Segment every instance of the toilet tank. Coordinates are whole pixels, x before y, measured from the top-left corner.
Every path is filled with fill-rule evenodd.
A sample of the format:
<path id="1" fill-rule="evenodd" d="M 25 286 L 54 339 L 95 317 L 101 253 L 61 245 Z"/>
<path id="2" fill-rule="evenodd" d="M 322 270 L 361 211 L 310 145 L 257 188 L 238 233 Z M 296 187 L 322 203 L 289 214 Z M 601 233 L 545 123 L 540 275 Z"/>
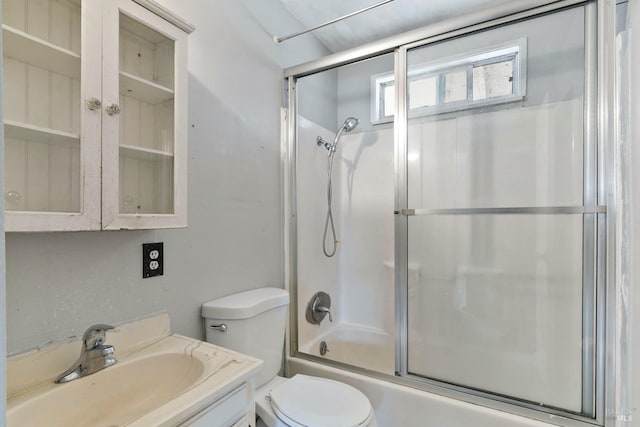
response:
<path id="1" fill-rule="evenodd" d="M 206 340 L 211 343 L 237 351 L 264 360 L 264 366 L 256 378 L 256 387 L 260 386 L 276 376 L 281 368 L 282 364 L 287 308 L 289 301 L 289 295 L 286 290 L 277 288 L 261 288 L 226 296 L 203 304 L 201 313 L 205 321 Z M 219 325 L 226 324 L 226 330 L 222 331 Z"/>

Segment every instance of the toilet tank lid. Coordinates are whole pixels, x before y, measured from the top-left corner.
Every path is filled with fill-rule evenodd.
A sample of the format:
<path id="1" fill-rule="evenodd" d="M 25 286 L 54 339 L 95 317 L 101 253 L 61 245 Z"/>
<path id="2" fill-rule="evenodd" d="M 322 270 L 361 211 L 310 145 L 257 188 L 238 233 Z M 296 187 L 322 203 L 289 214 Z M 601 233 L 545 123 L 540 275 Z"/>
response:
<path id="1" fill-rule="evenodd" d="M 263 312 L 289 303 L 289 295 L 287 291 L 283 289 L 266 287 L 247 291 L 226 296 L 206 303 L 202 305 L 201 314 L 203 318 L 221 319 L 244 319 L 253 317 Z"/>

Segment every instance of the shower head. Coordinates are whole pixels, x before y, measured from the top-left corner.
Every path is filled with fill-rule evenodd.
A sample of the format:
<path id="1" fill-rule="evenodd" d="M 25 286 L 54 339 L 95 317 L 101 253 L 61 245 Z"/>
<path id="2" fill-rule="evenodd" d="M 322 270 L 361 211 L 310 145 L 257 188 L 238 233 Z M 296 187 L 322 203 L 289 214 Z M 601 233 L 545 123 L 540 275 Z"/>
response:
<path id="1" fill-rule="evenodd" d="M 357 118 L 353 117 L 348 117 L 344 122 L 342 126 L 342 128 L 346 133 L 350 132 L 358 126 L 359 121 Z"/>
<path id="2" fill-rule="evenodd" d="M 354 117 L 348 117 L 340 127 L 337 132 L 333 143 L 331 146 L 330 154 L 335 151 L 340 137 L 343 132 L 348 133 L 357 127 L 359 120 Z"/>
<path id="3" fill-rule="evenodd" d="M 358 126 L 359 120 L 354 117 L 348 117 L 344 122 L 338 129 L 334 139 L 333 144 L 331 144 L 323 139 L 321 136 L 317 136 L 316 140 L 317 146 L 323 146 L 327 149 L 329 158 L 336 150 L 339 139 L 342 133 L 349 133 Z"/>

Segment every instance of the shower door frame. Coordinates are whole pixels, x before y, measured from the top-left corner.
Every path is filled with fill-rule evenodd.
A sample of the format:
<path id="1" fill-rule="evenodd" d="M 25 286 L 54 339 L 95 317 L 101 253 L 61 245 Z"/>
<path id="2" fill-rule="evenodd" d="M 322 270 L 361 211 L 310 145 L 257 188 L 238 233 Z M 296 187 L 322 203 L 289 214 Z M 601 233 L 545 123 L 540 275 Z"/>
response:
<path id="1" fill-rule="evenodd" d="M 617 168 L 614 133 L 615 105 L 615 2 L 611 0 L 562 0 L 558 1 L 522 0 L 517 7 L 510 4 L 467 16 L 447 21 L 342 52 L 284 70 L 287 106 L 282 116 L 282 151 L 284 194 L 284 262 L 285 282 L 291 294 L 290 318 L 286 351 L 288 356 L 309 360 L 479 405 L 539 420 L 570 426 L 600 425 L 610 427 L 616 425 L 616 403 L 627 396 L 616 388 L 616 378 L 620 378 L 615 362 L 617 357 L 627 357 L 626 351 L 616 343 L 616 315 L 625 309 L 615 299 L 619 289 L 616 273 L 617 196 L 615 183 Z M 583 379 L 593 378 L 594 383 L 583 388 L 583 398 L 592 398 L 593 407 L 582 407 L 587 416 L 506 397 L 409 375 L 407 368 L 407 268 L 395 269 L 396 376 L 376 372 L 300 352 L 297 340 L 298 299 L 297 294 L 297 100 L 297 79 L 341 66 L 392 53 L 395 57 L 396 113 L 394 120 L 395 216 L 395 265 L 407 265 L 408 255 L 407 234 L 408 216 L 412 214 L 407 205 L 407 144 L 406 83 L 407 51 L 413 48 L 555 12 L 576 6 L 585 8 L 585 15 L 596 14 L 595 25 L 585 24 L 585 112 L 596 112 L 584 115 L 585 141 L 585 156 L 589 156 L 587 146 L 594 143 L 594 158 L 586 158 L 585 163 L 594 162 L 594 177 L 585 169 L 585 195 L 593 193 L 593 198 L 585 197 L 583 206 L 596 206 L 595 212 L 585 212 L 584 237 L 585 252 L 598 247 L 596 265 L 582 266 L 596 271 L 595 283 L 585 285 L 593 292 L 593 310 L 583 313 L 583 324 L 593 322 L 592 333 L 582 334 L 596 342 L 593 358 L 583 351 L 583 365 L 596 367 L 591 377 L 583 368 Z M 589 43 L 595 43 L 596 56 L 588 53 Z M 587 69 L 591 64 L 596 71 L 595 76 Z M 584 393 L 590 386 L 592 394 Z M 592 135 L 587 129 L 595 129 Z"/>

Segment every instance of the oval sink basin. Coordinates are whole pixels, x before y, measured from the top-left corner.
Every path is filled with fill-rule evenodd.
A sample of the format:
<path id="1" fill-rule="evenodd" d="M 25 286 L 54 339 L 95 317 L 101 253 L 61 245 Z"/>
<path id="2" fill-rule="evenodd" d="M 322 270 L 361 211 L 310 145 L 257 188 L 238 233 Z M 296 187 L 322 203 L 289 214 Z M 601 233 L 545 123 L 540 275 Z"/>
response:
<path id="1" fill-rule="evenodd" d="M 7 358 L 7 390 L 6 423 L 8 427 L 29 427 L 36 426 L 59 427 L 172 427 L 190 423 L 214 411 L 237 411 L 226 416 L 235 417 L 251 412 L 253 395 L 252 377 L 260 370 L 263 361 L 198 340 L 170 333 L 168 313 L 161 313 L 120 326 L 107 333 L 107 342 L 115 348 L 116 364 L 95 373 L 61 384 L 54 384 L 55 378 L 75 361 L 82 341 L 77 338 L 43 347 Z M 232 392 L 240 398 L 227 399 Z"/>
<path id="2" fill-rule="evenodd" d="M 56 384 L 34 397 L 22 402 L 15 402 L 15 406 L 9 405 L 7 413 L 7 426 L 79 426 L 106 427 L 126 425 L 170 401 L 190 388 L 200 380 L 204 371 L 204 366 L 201 360 L 185 353 L 163 353 L 121 361 L 115 365 L 91 375 L 63 384 Z"/>

